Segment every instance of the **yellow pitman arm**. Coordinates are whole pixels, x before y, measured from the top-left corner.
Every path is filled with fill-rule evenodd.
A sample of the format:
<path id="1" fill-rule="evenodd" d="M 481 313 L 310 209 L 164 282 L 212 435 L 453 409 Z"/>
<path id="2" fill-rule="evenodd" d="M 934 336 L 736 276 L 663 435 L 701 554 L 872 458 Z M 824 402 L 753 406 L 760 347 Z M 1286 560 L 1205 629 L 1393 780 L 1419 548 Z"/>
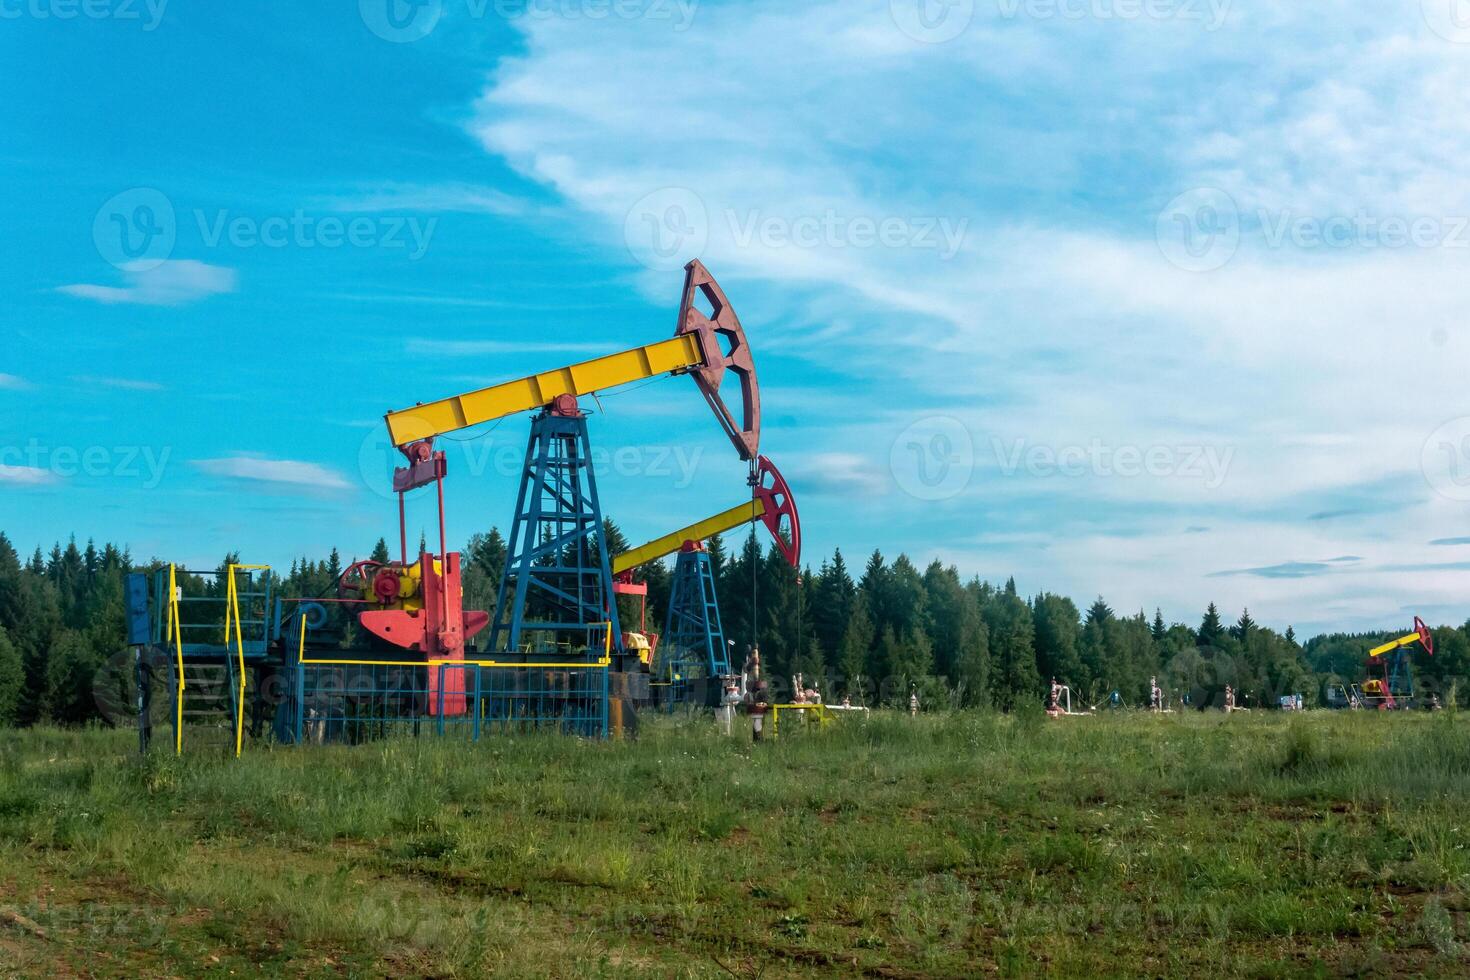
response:
<path id="1" fill-rule="evenodd" d="M 612 557 L 612 573 L 616 576 L 678 551 L 686 541 L 701 541 L 762 518 L 766 512 L 766 502 L 761 498 L 735 506 L 726 511 Z"/>
<path id="2" fill-rule="evenodd" d="M 562 394 L 579 396 L 668 373 L 679 375 L 706 364 L 698 336 L 692 333 L 557 369 L 387 414 L 385 418 L 393 445 L 400 447 L 510 415 L 546 407 Z"/>

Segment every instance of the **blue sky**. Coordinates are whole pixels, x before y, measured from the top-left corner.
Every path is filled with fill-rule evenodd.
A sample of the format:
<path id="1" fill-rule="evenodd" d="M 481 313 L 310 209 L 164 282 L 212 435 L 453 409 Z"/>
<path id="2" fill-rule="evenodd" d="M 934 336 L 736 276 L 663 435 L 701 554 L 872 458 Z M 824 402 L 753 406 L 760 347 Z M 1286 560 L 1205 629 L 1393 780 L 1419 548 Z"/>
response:
<path id="1" fill-rule="evenodd" d="M 0 353 L 0 524 L 24 551 L 75 533 L 126 542 L 135 553 L 211 564 L 227 550 L 277 565 L 333 546 L 360 556 L 395 529 L 382 412 L 671 335 L 683 260 L 700 255 L 728 291 L 752 340 L 765 400 L 764 449 L 795 484 L 811 561 L 841 545 L 855 564 L 874 546 L 1043 589 L 1192 621 L 1207 601 L 1306 631 L 1470 616 L 1470 405 L 1464 394 L 1470 219 L 1470 6 L 1453 0 L 1280 4 L 1249 0 L 888 0 L 799 4 L 658 0 L 384 0 L 328 5 L 122 0 L 0 0 L 0 214 L 7 232 L 0 281 L 7 341 Z M 605 505 L 637 539 L 741 500 L 744 472 L 688 379 L 608 396 L 592 425 Z M 508 520 L 526 422 L 515 418 L 448 449 L 451 541 Z M 431 502 L 413 500 L 413 525 L 432 524 Z"/>

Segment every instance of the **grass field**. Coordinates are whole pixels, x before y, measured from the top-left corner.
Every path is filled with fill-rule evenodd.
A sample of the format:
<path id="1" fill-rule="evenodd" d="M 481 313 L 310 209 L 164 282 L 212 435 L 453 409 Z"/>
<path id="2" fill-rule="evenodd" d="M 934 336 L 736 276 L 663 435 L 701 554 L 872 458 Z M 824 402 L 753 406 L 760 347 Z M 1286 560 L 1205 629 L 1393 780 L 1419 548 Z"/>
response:
<path id="1" fill-rule="evenodd" d="M 475 745 L 429 740 L 347 748 L 255 749 L 239 762 L 212 756 L 135 758 L 126 732 L 44 730 L 0 733 L 0 967 L 4 975 L 386 974 L 558 976 L 1017 975 L 1466 975 L 1470 945 L 1470 721 L 1443 715 L 1314 714 L 1105 716 L 1056 722 L 984 715 L 886 716 L 772 744 L 720 739 L 701 723 L 646 724 L 638 742 L 590 744 L 557 737 L 492 738 Z"/>

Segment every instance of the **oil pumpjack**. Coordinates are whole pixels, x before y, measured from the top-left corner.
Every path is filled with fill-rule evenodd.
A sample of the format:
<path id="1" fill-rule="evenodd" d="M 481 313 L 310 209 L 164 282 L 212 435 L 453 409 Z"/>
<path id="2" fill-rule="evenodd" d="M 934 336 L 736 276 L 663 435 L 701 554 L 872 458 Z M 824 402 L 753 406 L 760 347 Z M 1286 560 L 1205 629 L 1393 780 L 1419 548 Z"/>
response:
<path id="1" fill-rule="evenodd" d="M 793 563 L 799 554 L 799 528 L 790 488 L 760 452 L 760 389 L 748 340 L 733 307 L 702 262 L 688 263 L 674 337 L 385 415 L 389 438 L 405 461 L 392 473 L 399 506 L 399 554 L 397 560 L 356 562 L 341 574 L 333 597 L 280 597 L 264 566 L 230 565 L 204 602 L 229 594 L 224 615 L 200 613 L 200 623 L 185 623 L 187 573 L 168 567 L 137 603 L 151 623 L 152 660 L 178 679 L 174 704 L 183 704 L 188 662 L 218 664 L 227 674 L 237 751 L 243 736 L 247 677 L 253 670 L 257 692 L 252 731 L 258 730 L 265 715 L 261 687 L 286 690 L 273 725 L 282 741 L 300 741 L 344 725 L 378 731 L 405 718 L 473 720 L 474 732 L 497 721 L 550 725 L 588 735 L 607 734 L 609 696 L 638 699 L 649 675 L 638 648 L 628 651 L 616 604 L 615 566 L 627 587 L 637 566 L 678 550 L 677 591 L 667 630 L 679 650 L 697 649 L 707 674 L 728 672 L 707 556 L 700 542 L 711 534 L 757 520 L 768 525 Z M 610 555 L 581 398 L 644 380 L 688 375 L 748 468 L 751 501 L 619 557 Z M 436 438 L 522 413 L 532 415 L 504 568 L 493 612 L 463 609 L 462 556 L 447 549 L 445 511 L 446 457 Z M 408 555 L 405 495 L 433 485 L 439 521 L 439 549 Z M 224 643 L 179 641 L 217 630 L 224 619 Z M 733 410 L 724 397 L 731 377 L 740 391 Z M 368 680 L 339 691 L 349 670 Z"/>

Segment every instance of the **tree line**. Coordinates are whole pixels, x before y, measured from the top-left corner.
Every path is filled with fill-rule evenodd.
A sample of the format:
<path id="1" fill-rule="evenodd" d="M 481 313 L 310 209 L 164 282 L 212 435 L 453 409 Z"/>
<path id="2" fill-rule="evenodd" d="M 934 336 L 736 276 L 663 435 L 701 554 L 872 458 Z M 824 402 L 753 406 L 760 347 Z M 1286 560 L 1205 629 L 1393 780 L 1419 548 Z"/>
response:
<path id="1" fill-rule="evenodd" d="M 782 681 L 798 672 L 817 682 L 829 700 L 845 696 L 860 704 L 901 703 L 914 691 L 925 705 L 1010 710 L 1040 704 L 1051 677 L 1072 688 L 1074 706 L 1117 702 L 1132 706 L 1146 705 L 1154 679 L 1174 704 L 1219 705 L 1225 684 L 1233 686 L 1245 703 L 1270 704 L 1280 695 L 1302 693 L 1311 704 L 1336 677 L 1360 681 L 1367 649 L 1397 632 L 1324 635 L 1300 645 L 1291 627 L 1283 634 L 1257 624 L 1246 610 L 1229 626 L 1212 603 L 1196 625 L 1165 621 L 1161 611 L 1120 613 L 1099 597 L 1083 611 L 1069 598 L 1045 592 L 1023 597 L 1013 579 L 997 584 L 963 576 L 937 560 L 921 569 L 904 553 L 891 560 L 875 550 L 856 571 L 839 549 L 814 569 L 793 570 L 773 545 L 763 550 L 754 535 L 744 535 L 734 545 L 717 536 L 709 541 L 726 638 L 735 642 L 737 663 L 756 644 L 767 676 Z M 125 649 L 124 574 L 168 566 L 158 557 L 136 563 L 125 546 L 68 543 L 22 560 L 7 534 L 0 532 L 0 725 L 79 724 L 99 716 L 92 689 L 97 671 Z M 504 536 L 494 528 L 472 537 L 462 549 L 465 607 L 492 611 L 507 552 Z M 1469 624 L 1435 629 L 1436 655 L 1415 657 L 1416 676 L 1453 697 L 1453 682 L 1470 668 Z M 335 548 L 325 559 L 299 558 L 272 583 L 282 595 L 329 595 L 346 563 Z M 635 578 L 648 584 L 647 629 L 661 632 L 672 581 L 671 559 L 636 570 Z M 624 629 L 637 629 L 640 614 L 634 600 L 622 597 L 619 610 Z M 610 552 L 624 551 L 630 543 L 611 520 L 605 527 Z M 185 585 L 189 594 L 214 587 L 202 578 Z M 388 545 L 380 538 L 371 557 L 387 561 Z M 218 569 L 239 557 L 227 554 Z"/>

